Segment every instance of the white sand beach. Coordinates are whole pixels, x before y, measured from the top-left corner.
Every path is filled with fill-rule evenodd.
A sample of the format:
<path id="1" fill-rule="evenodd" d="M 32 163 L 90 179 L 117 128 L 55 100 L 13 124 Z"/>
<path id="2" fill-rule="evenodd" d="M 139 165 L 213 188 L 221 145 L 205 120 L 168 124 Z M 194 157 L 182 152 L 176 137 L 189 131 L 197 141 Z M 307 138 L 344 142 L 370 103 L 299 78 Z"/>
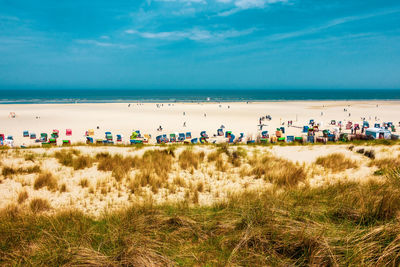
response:
<path id="1" fill-rule="evenodd" d="M 89 129 L 95 129 L 95 138 L 104 138 L 105 131 L 111 131 L 113 135 L 122 134 L 124 143 L 129 143 L 130 134 L 134 129 L 152 135 L 151 143 L 155 143 L 155 135 L 191 131 L 193 137 L 198 137 L 200 132 L 204 130 L 212 137 L 220 126 L 224 125 L 226 130 L 231 130 L 237 135 L 242 132 L 246 134 L 256 134 L 259 129 L 259 118 L 268 115 L 272 117 L 272 121 L 263 121 L 264 130 L 274 131 L 276 127 L 291 120 L 294 126 L 303 127 L 311 118 L 321 124 L 323 129 L 329 126 L 331 120 L 344 121 L 361 122 L 364 117 L 369 123 L 391 121 L 397 126 L 400 120 L 400 101 L 296 101 L 294 102 L 273 102 L 251 103 L 242 102 L 228 103 L 131 103 L 74 104 L 24 104 L 0 105 L 0 133 L 7 135 L 13 135 L 16 146 L 34 144 L 34 140 L 23 138 L 23 131 L 35 132 L 38 137 L 42 132 L 49 133 L 54 129 L 60 130 L 60 139 L 69 139 L 73 142 L 85 142 L 84 133 Z M 286 129 L 287 134 L 298 135 L 302 129 L 295 127 L 290 127 Z M 72 136 L 65 137 L 66 129 L 72 129 Z M 10 118 L 10 112 L 15 112 L 16 118 Z M 159 126 L 163 128 L 162 132 L 156 131 Z"/>

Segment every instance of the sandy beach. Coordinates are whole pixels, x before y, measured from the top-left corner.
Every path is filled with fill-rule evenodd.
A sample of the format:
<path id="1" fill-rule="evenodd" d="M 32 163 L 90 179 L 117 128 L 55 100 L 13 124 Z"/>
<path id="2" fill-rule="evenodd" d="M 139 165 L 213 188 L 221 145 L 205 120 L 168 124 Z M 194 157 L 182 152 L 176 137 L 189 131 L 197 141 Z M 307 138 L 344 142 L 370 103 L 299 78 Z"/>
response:
<path id="1" fill-rule="evenodd" d="M 296 135 L 300 134 L 300 127 L 307 125 L 309 120 L 313 119 L 324 128 L 329 128 L 330 120 L 345 121 L 361 122 L 364 117 L 369 123 L 391 121 L 397 126 L 400 119 L 400 101 L 296 101 L 294 102 L 273 102 L 251 103 L 242 102 L 228 103 L 134 103 L 74 104 L 17 104 L 0 106 L 0 133 L 7 135 L 13 135 L 16 146 L 34 144 L 34 140 L 22 137 L 23 130 L 36 133 L 37 137 L 43 132 L 48 133 L 57 128 L 60 132 L 60 139 L 68 139 L 72 142 L 85 142 L 84 133 L 89 129 L 95 129 L 95 138 L 104 138 L 105 131 L 111 131 L 113 135 L 122 134 L 124 143 L 129 143 L 129 137 L 132 131 L 140 130 L 142 134 L 151 134 L 152 138 L 149 143 L 155 143 L 155 135 L 191 131 L 193 137 L 198 137 L 200 132 L 204 130 L 212 137 L 220 126 L 224 125 L 226 130 L 231 130 L 237 135 L 242 132 L 248 135 L 255 135 L 259 130 L 259 118 L 271 114 L 272 121 L 263 121 L 263 130 L 274 131 L 276 127 L 291 120 L 296 127 L 286 127 L 287 134 Z M 66 129 L 72 129 L 72 136 L 65 137 Z M 16 118 L 10 118 L 10 112 L 15 112 Z M 162 132 L 156 130 L 160 126 L 164 128 Z"/>

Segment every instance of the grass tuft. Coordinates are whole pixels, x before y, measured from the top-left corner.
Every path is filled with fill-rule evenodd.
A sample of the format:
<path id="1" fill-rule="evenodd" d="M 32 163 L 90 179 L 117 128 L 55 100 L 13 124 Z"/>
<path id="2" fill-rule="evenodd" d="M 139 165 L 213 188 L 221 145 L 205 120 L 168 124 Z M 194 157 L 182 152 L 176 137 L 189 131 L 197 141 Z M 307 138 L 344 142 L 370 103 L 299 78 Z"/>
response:
<path id="1" fill-rule="evenodd" d="M 53 191 L 57 189 L 57 181 L 53 174 L 49 172 L 42 172 L 44 173 L 40 173 L 36 178 L 34 182 L 34 189 L 37 190 L 44 187 L 47 187 L 47 189 Z"/>
<path id="2" fill-rule="evenodd" d="M 318 157 L 315 163 L 318 165 L 320 165 L 325 168 L 330 170 L 333 172 L 340 172 L 345 169 L 356 168 L 360 167 L 359 166 L 356 161 L 346 158 L 343 154 L 339 153 L 334 153 L 327 156 L 319 157 Z"/>

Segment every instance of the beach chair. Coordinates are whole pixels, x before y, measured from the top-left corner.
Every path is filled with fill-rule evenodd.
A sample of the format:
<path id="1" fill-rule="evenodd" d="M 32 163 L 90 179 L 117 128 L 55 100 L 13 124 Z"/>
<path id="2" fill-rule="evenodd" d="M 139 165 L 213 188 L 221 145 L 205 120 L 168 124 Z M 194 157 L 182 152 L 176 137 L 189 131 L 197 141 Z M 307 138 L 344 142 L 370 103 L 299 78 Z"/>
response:
<path id="1" fill-rule="evenodd" d="M 58 138 L 59 136 L 59 130 L 55 129 L 53 129 L 52 136 L 54 138 Z"/>
<path id="2" fill-rule="evenodd" d="M 178 142 L 183 142 L 185 139 L 185 134 L 183 133 L 179 133 L 178 138 Z"/>
<path id="3" fill-rule="evenodd" d="M 238 138 L 237 143 L 239 143 L 243 142 L 244 137 L 244 133 L 240 133 L 240 136 Z"/>
<path id="4" fill-rule="evenodd" d="M 301 132 L 305 133 L 308 133 L 309 129 L 309 126 L 303 126 L 303 131 Z"/>
<path id="5" fill-rule="evenodd" d="M 0 141 L 4 141 L 5 139 L 5 135 L 4 134 L 0 134 Z"/>
<path id="6" fill-rule="evenodd" d="M 57 139 L 55 138 L 50 138 L 49 140 L 49 144 L 52 145 L 57 145 Z"/>
<path id="7" fill-rule="evenodd" d="M 162 134 L 162 139 L 164 143 L 168 143 L 170 141 L 165 133 L 163 136 Z"/>
<path id="8" fill-rule="evenodd" d="M 93 137 L 91 137 L 87 136 L 86 139 L 86 144 L 93 144 L 93 140 L 94 142 Z"/>
<path id="9" fill-rule="evenodd" d="M 350 130 L 351 129 L 353 124 L 351 123 L 353 122 L 348 122 L 346 125 L 346 130 Z"/>
<path id="10" fill-rule="evenodd" d="M 67 146 L 71 145 L 71 141 L 69 140 L 62 140 L 62 146 Z"/>
<path id="11" fill-rule="evenodd" d="M 14 137 L 10 135 L 8 136 L 7 136 L 6 140 L 15 140 L 12 138 Z"/>
<path id="12" fill-rule="evenodd" d="M 220 136 L 224 136 L 223 129 L 221 129 L 221 128 L 217 130 L 217 135 Z"/>
<path id="13" fill-rule="evenodd" d="M 314 119 L 310 119 L 309 121 L 309 125 L 314 125 L 315 122 Z"/>
<path id="14" fill-rule="evenodd" d="M 35 133 L 31 133 L 30 135 L 30 139 L 36 139 L 36 134 Z"/>
<path id="15" fill-rule="evenodd" d="M 198 142 L 198 138 L 194 138 L 192 139 L 191 140 L 192 145 L 193 144 L 197 144 Z"/>
<path id="16" fill-rule="evenodd" d="M 235 139 L 235 136 L 232 132 L 229 136 L 228 143 L 233 143 Z"/>
<path id="17" fill-rule="evenodd" d="M 303 143 L 303 138 L 301 137 L 295 137 L 294 140 L 296 142 Z"/>
<path id="18" fill-rule="evenodd" d="M 105 132 L 105 139 L 108 141 L 112 141 L 113 140 L 112 133 L 110 132 Z"/>
<path id="19" fill-rule="evenodd" d="M 170 141 L 171 143 L 175 143 L 176 141 L 176 134 L 170 134 Z"/>
<path id="20" fill-rule="evenodd" d="M 23 131 L 23 137 L 29 137 L 29 131 Z"/>
<path id="21" fill-rule="evenodd" d="M 345 142 L 349 141 L 349 138 L 347 133 L 341 133 L 339 137 L 339 140 L 343 142 Z"/>
<path id="22" fill-rule="evenodd" d="M 363 128 L 369 128 L 370 126 L 368 122 L 367 121 L 363 121 Z"/>
<path id="23" fill-rule="evenodd" d="M 200 137 L 199 140 L 201 144 L 207 143 L 208 142 L 206 137 Z"/>
<path id="24" fill-rule="evenodd" d="M 143 143 L 148 143 L 151 137 L 149 134 L 144 134 Z"/>
<path id="25" fill-rule="evenodd" d="M 186 132 L 186 139 L 191 139 L 192 137 L 191 132 Z"/>
<path id="26" fill-rule="evenodd" d="M 42 142 L 42 147 L 49 147 L 52 145 L 48 142 Z"/>
<path id="27" fill-rule="evenodd" d="M 270 139 L 271 144 L 272 143 L 276 143 L 277 141 L 277 137 L 276 136 L 272 136 Z"/>
<path id="28" fill-rule="evenodd" d="M 269 139 L 269 136 L 268 131 L 264 131 L 261 133 L 260 142 L 263 143 L 267 143 Z"/>
<path id="29" fill-rule="evenodd" d="M 335 142 L 336 140 L 336 135 L 332 134 L 328 134 L 327 137 L 328 141 L 331 142 Z"/>
<path id="30" fill-rule="evenodd" d="M 286 141 L 288 142 L 286 143 L 290 143 L 294 142 L 294 136 L 287 136 Z"/>
<path id="31" fill-rule="evenodd" d="M 280 127 L 280 132 L 281 130 L 282 134 L 285 134 L 285 127 Z"/>
<path id="32" fill-rule="evenodd" d="M 281 133 L 280 129 L 276 131 L 275 134 L 277 138 L 281 138 L 282 136 L 282 131 Z"/>
<path id="33" fill-rule="evenodd" d="M 122 135 L 118 134 L 116 136 L 117 142 L 122 142 Z"/>
<path id="34" fill-rule="evenodd" d="M 375 123 L 374 126 L 374 128 L 381 128 L 380 124 L 379 123 Z"/>
<path id="35" fill-rule="evenodd" d="M 162 135 L 158 135 L 160 136 L 156 136 L 156 140 L 157 144 L 161 144 L 162 142 Z"/>
<path id="36" fill-rule="evenodd" d="M 90 129 L 87 131 L 87 135 L 90 136 L 94 136 L 94 129 Z"/>
<path id="37" fill-rule="evenodd" d="M 130 140 L 130 144 L 132 145 L 141 144 L 143 143 L 143 140 L 139 139 L 132 139 L 134 140 Z"/>
<path id="38" fill-rule="evenodd" d="M 201 138 L 202 137 L 208 138 L 208 136 L 206 132 L 207 131 L 202 131 L 200 134 Z"/>
<path id="39" fill-rule="evenodd" d="M 316 140 L 316 142 L 326 144 L 327 142 L 327 138 L 325 137 L 317 137 Z"/>
<path id="40" fill-rule="evenodd" d="M 276 140 L 279 142 L 285 142 L 285 137 L 281 137 Z"/>
<path id="41" fill-rule="evenodd" d="M 137 135 L 137 137 L 142 138 L 140 131 L 141 130 L 137 130 L 135 131 Z"/>
<path id="42" fill-rule="evenodd" d="M 314 143 L 315 141 L 315 136 L 307 136 L 307 143 Z"/>
<path id="43" fill-rule="evenodd" d="M 71 136 L 72 134 L 72 130 L 70 129 L 66 129 L 66 136 Z"/>
<path id="44" fill-rule="evenodd" d="M 131 136 L 130 137 L 131 140 L 134 139 L 138 138 L 138 133 L 136 132 L 132 132 Z"/>

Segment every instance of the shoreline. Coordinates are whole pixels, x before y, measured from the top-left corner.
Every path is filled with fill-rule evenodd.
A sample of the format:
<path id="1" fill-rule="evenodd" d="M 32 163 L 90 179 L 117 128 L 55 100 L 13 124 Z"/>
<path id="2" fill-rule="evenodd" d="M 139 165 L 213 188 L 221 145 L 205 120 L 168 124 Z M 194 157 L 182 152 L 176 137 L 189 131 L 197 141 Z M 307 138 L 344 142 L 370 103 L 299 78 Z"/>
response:
<path id="1" fill-rule="evenodd" d="M 0 106 L 9 105 L 64 105 L 71 104 L 69 105 L 84 104 L 216 104 L 225 103 L 223 104 L 236 103 L 261 104 L 266 103 L 283 103 L 292 102 L 296 103 L 307 102 L 358 102 L 356 103 L 368 101 L 388 103 L 389 102 L 400 102 L 400 99 L 340 99 L 341 100 L 333 99 L 300 99 L 296 100 L 294 99 L 286 100 L 288 99 L 282 100 L 277 99 L 275 100 L 236 100 L 207 101 L 187 100 L 189 101 L 158 100 L 160 101 L 150 100 L 149 101 L 143 100 L 123 100 L 119 101 L 117 100 L 113 101 L 109 100 L 103 101 L 70 101 L 62 102 L 64 101 L 54 102 L 49 101 L 31 102 L 2 102 L 0 99 Z"/>

